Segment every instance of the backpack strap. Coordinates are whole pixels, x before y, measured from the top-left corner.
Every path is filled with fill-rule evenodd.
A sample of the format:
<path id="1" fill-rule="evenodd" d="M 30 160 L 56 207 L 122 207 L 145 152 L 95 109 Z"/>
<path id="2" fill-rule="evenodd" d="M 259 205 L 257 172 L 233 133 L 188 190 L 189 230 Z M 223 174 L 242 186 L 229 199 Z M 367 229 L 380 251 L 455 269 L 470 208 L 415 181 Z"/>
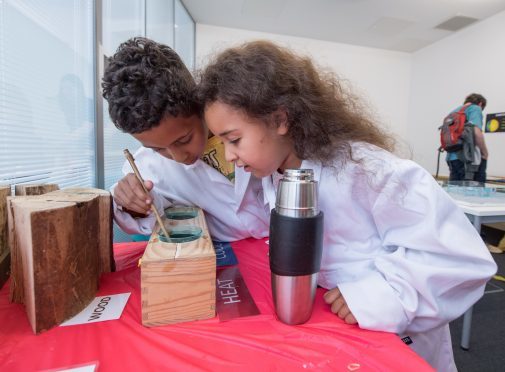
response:
<path id="1" fill-rule="evenodd" d="M 458 114 L 464 114 L 465 110 L 471 105 L 473 104 L 471 103 L 467 103 L 463 105 L 458 112 Z"/>

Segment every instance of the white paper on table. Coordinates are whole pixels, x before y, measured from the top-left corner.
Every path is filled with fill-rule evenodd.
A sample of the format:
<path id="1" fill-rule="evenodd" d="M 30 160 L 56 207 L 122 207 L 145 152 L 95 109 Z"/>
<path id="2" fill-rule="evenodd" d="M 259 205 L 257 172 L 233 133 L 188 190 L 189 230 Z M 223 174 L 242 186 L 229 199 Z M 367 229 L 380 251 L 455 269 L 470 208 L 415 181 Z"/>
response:
<path id="1" fill-rule="evenodd" d="M 72 367 L 65 369 L 63 369 L 51 370 L 51 372 L 77 372 L 95 372 L 97 369 L 97 364 L 87 364 L 89 365 L 84 365 L 76 367 Z"/>
<path id="2" fill-rule="evenodd" d="M 129 298 L 130 293 L 120 293 L 122 294 L 109 295 L 96 297 L 85 309 L 75 316 L 61 324 L 61 326 L 66 326 L 91 323 L 119 319 Z"/>

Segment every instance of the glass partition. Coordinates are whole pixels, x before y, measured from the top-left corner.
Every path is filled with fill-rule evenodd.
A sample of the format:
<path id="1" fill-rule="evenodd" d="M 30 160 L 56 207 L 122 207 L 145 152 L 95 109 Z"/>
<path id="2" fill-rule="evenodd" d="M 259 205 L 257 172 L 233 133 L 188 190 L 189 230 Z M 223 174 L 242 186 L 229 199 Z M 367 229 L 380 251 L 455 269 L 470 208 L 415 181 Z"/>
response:
<path id="1" fill-rule="evenodd" d="M 95 186 L 94 87 L 94 49 L 93 0 L 54 0 L 49 2 L 41 0 L 2 0 L 0 7 L 0 184 L 45 183 L 56 183 L 62 188 L 72 186 Z"/>
<path id="2" fill-rule="evenodd" d="M 195 58 L 194 54 L 195 46 L 195 24 L 192 18 L 180 0 L 175 0 L 175 49 L 190 70 L 194 69 L 194 64 Z"/>

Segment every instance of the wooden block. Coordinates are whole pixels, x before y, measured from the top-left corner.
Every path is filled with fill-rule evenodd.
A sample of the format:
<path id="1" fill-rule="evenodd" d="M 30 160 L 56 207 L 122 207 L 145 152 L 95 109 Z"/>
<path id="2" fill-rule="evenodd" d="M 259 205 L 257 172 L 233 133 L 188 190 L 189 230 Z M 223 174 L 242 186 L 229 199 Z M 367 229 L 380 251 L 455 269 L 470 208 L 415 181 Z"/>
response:
<path id="1" fill-rule="evenodd" d="M 14 209 L 13 204 L 15 200 L 20 206 L 22 202 L 29 206 L 32 203 L 38 203 L 43 206 L 44 204 L 50 202 L 70 202 L 76 205 L 83 202 L 89 202 L 97 197 L 88 195 L 82 196 L 77 195 L 72 198 L 64 196 L 48 196 L 49 194 L 30 196 L 16 196 L 7 198 L 8 216 L 8 228 L 9 244 L 11 248 L 11 273 L 10 296 L 10 301 L 17 303 L 24 303 L 25 297 L 25 277 L 24 273 L 25 267 L 19 246 L 19 231 L 16 230 L 14 215 Z"/>
<path id="2" fill-rule="evenodd" d="M 0 186 L 0 255 L 6 251 L 8 251 L 7 228 L 7 198 L 11 193 L 11 186 Z"/>
<path id="3" fill-rule="evenodd" d="M 112 243 L 112 207 L 111 194 L 105 190 L 90 188 L 68 188 L 70 189 L 57 190 L 46 194 L 35 196 L 14 197 L 16 200 L 27 199 L 32 201 L 34 197 L 38 200 L 83 203 L 98 198 L 98 209 L 99 217 L 95 222 L 98 226 L 98 235 L 93 238 L 97 240 L 99 249 L 99 267 L 100 273 L 114 271 L 114 265 Z M 13 250 L 11 257 L 11 269 L 12 277 L 10 289 L 10 301 L 23 304 L 24 298 L 23 277 L 22 272 L 23 268 L 20 259 L 21 259 L 17 254 L 17 250 Z M 14 247 L 16 238 L 14 233 L 9 234 L 10 245 Z M 8 208 L 9 213 L 12 210 Z"/>
<path id="4" fill-rule="evenodd" d="M 165 226 L 175 241 L 189 225 L 201 229 L 201 236 L 195 240 L 181 243 L 175 242 L 162 242 L 155 228 L 141 260 L 141 277 L 142 323 L 147 327 L 211 318 L 215 316 L 215 301 L 216 259 L 214 250 L 202 210 L 197 208 L 190 208 L 196 211 L 196 217 L 183 220 L 168 220 L 163 216 Z M 189 208 L 170 208 L 171 211 Z"/>
<path id="5" fill-rule="evenodd" d="M 33 332 L 38 333 L 59 324 L 77 314 L 92 301 L 98 288 L 99 266 L 99 250 L 97 237 L 99 232 L 99 198 L 92 194 L 53 195 L 46 194 L 38 196 L 8 197 L 9 239 L 13 255 L 12 264 L 11 300 L 24 303 Z"/>
<path id="6" fill-rule="evenodd" d="M 22 303 L 24 297 L 22 283 L 22 273 L 19 261 L 20 257 L 16 256 L 17 251 L 12 251 L 7 259 L 8 259 L 10 266 L 10 273 L 15 272 L 17 276 L 13 276 L 10 289 L 11 301 L 19 303 Z M 55 184 L 21 184 L 15 186 L 15 195 L 20 196 L 32 196 L 41 195 L 59 189 L 59 186 Z M 12 247 L 14 243 L 14 236 L 8 235 L 8 245 Z M 13 268 L 18 268 L 18 270 L 13 270 Z"/>
<path id="7" fill-rule="evenodd" d="M 41 195 L 53 191 L 58 190 L 59 186 L 56 184 L 20 184 L 15 186 L 15 196 L 30 196 Z"/>
<path id="8" fill-rule="evenodd" d="M 67 196 L 68 200 L 72 200 L 76 201 L 73 196 L 84 195 L 93 195 L 98 196 L 99 209 L 98 236 L 94 239 L 98 239 L 100 258 L 100 273 L 105 273 L 115 271 L 115 265 L 113 255 L 113 237 L 112 226 L 113 222 L 112 213 L 112 197 L 110 192 L 101 189 L 93 188 L 68 188 L 65 189 L 54 191 L 46 195 L 46 197 L 61 196 Z"/>
<path id="9" fill-rule="evenodd" d="M 10 273 L 11 277 L 10 288 L 10 302 L 23 303 L 24 295 L 22 263 L 20 254 L 18 249 L 14 225 L 14 219 L 12 202 L 15 197 L 7 197 L 8 234 L 8 245 L 10 249 Z"/>
<path id="10" fill-rule="evenodd" d="M 7 198 L 11 193 L 11 189 L 10 185 L 2 185 L 0 188 L 0 289 L 8 278 L 10 269 L 10 252 L 8 242 L 8 227 L 7 204 Z"/>

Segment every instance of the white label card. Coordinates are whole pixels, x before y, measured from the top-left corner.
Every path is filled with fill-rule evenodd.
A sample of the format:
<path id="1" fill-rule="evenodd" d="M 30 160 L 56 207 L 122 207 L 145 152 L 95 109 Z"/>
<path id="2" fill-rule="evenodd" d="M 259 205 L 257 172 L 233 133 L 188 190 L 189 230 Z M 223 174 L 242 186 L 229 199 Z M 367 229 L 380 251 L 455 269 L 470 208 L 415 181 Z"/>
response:
<path id="1" fill-rule="evenodd" d="M 88 364 L 90 365 L 85 365 L 63 369 L 51 370 L 47 372 L 93 372 L 97 371 L 97 364 Z"/>
<path id="2" fill-rule="evenodd" d="M 92 372 L 96 371 L 96 365 L 86 365 L 88 366 L 77 367 L 65 370 L 62 371 L 69 372 Z"/>
<path id="3" fill-rule="evenodd" d="M 61 324 L 61 326 L 65 326 L 83 324 L 119 319 L 129 298 L 130 293 L 124 293 L 120 294 L 110 295 L 96 297 L 85 309 L 75 316 Z"/>

